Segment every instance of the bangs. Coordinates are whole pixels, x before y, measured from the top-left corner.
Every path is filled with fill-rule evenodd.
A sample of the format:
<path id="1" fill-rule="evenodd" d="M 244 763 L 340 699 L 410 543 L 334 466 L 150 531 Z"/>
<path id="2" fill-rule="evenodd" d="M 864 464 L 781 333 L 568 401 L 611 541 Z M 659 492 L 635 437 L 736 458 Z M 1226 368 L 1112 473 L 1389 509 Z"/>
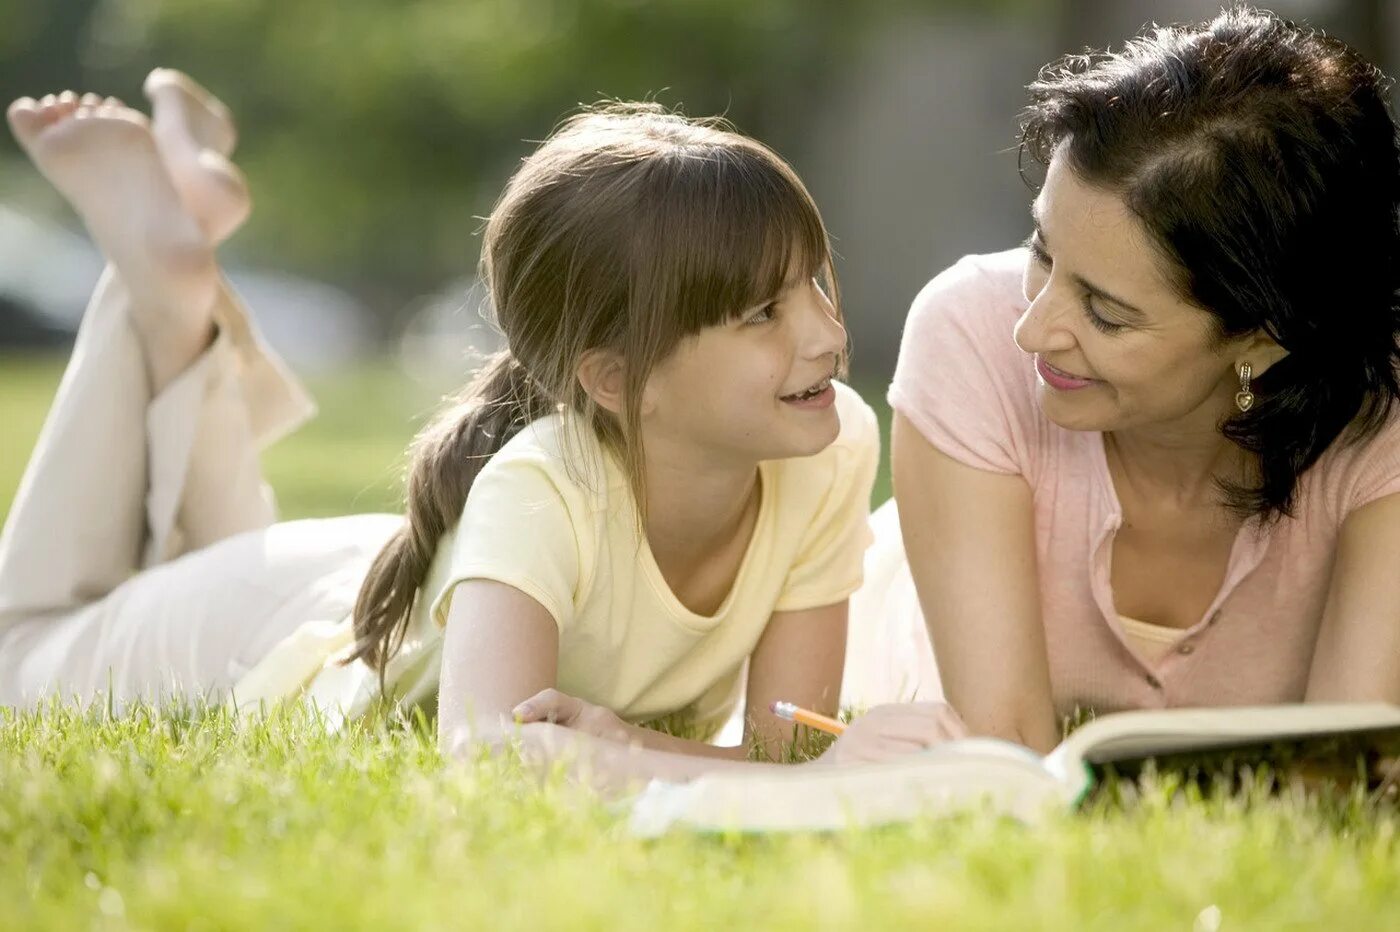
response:
<path id="1" fill-rule="evenodd" d="M 772 152 L 756 144 L 674 154 L 667 162 L 663 190 L 648 192 L 659 199 L 654 240 L 642 251 L 655 260 L 650 307 L 670 307 L 681 337 L 732 319 L 749 309 L 772 300 L 793 284 L 818 275 L 829 277 L 830 251 L 826 232 L 815 204 L 796 174 Z"/>

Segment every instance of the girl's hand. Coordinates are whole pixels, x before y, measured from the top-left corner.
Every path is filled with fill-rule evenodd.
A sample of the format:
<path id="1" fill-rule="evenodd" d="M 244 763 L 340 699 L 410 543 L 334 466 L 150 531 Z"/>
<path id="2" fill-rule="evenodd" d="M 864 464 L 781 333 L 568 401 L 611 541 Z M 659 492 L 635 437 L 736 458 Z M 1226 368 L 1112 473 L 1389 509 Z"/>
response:
<path id="1" fill-rule="evenodd" d="M 551 688 L 542 691 L 517 705 L 513 711 L 514 718 L 522 724 L 549 722 L 606 740 L 629 743 L 632 729 L 611 710 L 605 707 L 593 704 Z"/>
<path id="2" fill-rule="evenodd" d="M 845 732 L 817 762 L 834 765 L 887 761 L 911 753 L 931 748 L 945 741 L 968 737 L 969 731 L 952 707 L 943 702 L 919 702 L 876 706 L 847 725 Z"/>

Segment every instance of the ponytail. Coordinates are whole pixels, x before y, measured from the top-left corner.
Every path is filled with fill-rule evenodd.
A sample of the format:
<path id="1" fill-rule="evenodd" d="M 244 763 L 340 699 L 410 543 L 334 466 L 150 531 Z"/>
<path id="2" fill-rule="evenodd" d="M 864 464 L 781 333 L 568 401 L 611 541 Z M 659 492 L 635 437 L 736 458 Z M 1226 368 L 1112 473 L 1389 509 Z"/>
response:
<path id="1" fill-rule="evenodd" d="M 360 658 L 379 671 L 382 683 L 385 665 L 402 644 L 413 607 L 442 537 L 458 521 L 473 482 L 488 460 L 528 423 L 554 412 L 556 405 L 509 350 L 495 354 L 452 404 L 416 437 L 410 449 L 412 460 L 407 481 L 405 520 L 373 561 L 352 610 L 356 645 L 347 663 Z"/>

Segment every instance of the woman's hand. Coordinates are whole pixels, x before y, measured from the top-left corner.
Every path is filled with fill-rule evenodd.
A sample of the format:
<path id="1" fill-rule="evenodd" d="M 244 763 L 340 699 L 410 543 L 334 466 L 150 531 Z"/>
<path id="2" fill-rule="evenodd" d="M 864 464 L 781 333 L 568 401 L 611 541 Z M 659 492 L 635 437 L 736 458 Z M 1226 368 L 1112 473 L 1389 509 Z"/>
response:
<path id="1" fill-rule="evenodd" d="M 632 728 L 609 709 L 550 688 L 542 691 L 517 705 L 513 711 L 514 718 L 522 724 L 549 722 L 603 739 L 627 744 L 632 738 Z"/>
<path id="2" fill-rule="evenodd" d="M 848 724 L 845 732 L 816 763 L 836 765 L 887 761 L 904 755 L 933 747 L 945 741 L 968 737 L 969 731 L 952 707 L 942 701 L 878 705 Z"/>

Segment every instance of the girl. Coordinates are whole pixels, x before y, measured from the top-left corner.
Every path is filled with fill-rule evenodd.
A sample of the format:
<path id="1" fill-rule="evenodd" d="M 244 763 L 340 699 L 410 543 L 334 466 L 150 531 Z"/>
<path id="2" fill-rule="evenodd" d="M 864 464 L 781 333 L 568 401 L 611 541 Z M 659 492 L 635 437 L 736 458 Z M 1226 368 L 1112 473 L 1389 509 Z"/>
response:
<path id="1" fill-rule="evenodd" d="M 854 687 L 869 701 L 901 683 L 945 692 L 971 729 L 1047 749 L 1059 736 L 1059 718 L 1076 710 L 1340 700 L 1400 702 L 1400 422 L 1395 412 L 1400 339 L 1400 152 L 1382 75 L 1344 44 L 1266 13 L 1238 7 L 1201 26 L 1154 30 L 1116 53 L 1070 57 L 1035 82 L 1023 132 L 1026 151 L 1049 168 L 1032 210 L 1035 229 L 1025 249 L 965 260 L 935 279 L 914 301 L 891 391 L 897 521 L 882 522 L 891 546 L 879 555 L 854 628 L 870 676 Z"/>
<path id="2" fill-rule="evenodd" d="M 295 694 L 342 714 L 359 714 L 381 688 L 403 703 L 434 695 L 441 663 L 440 739 L 454 749 L 502 740 L 521 701 L 554 686 L 616 713 L 602 739 L 540 721 L 523 726 L 527 744 L 587 757 L 605 775 L 682 777 L 743 758 L 745 751 L 666 737 L 622 723 L 679 714 L 711 733 L 744 694 L 750 710 L 745 738 L 773 750 L 792 734 L 766 710 L 778 697 L 834 712 L 839 692 L 848 595 L 858 586 L 878 440 L 871 410 L 835 379 L 844 372 L 845 343 L 823 225 L 801 181 L 769 150 L 728 130 L 641 105 L 608 106 L 570 119 L 512 177 L 487 225 L 481 268 L 509 346 L 414 443 L 406 514 L 274 524 L 256 452 L 308 416 L 310 404 L 218 277 L 212 247 L 247 214 L 225 111 L 183 75 L 157 71 L 148 84 L 155 124 L 115 101 L 67 95 L 13 104 L 9 118 L 22 146 L 77 210 L 113 265 L 102 279 L 0 543 L 0 702 L 25 706 L 54 694 L 88 697 L 107 689 L 117 704 L 171 690 L 232 697 L 244 707 Z M 935 708 L 879 714 L 838 742 L 838 756 L 871 757 L 924 746 L 947 713 Z"/>

